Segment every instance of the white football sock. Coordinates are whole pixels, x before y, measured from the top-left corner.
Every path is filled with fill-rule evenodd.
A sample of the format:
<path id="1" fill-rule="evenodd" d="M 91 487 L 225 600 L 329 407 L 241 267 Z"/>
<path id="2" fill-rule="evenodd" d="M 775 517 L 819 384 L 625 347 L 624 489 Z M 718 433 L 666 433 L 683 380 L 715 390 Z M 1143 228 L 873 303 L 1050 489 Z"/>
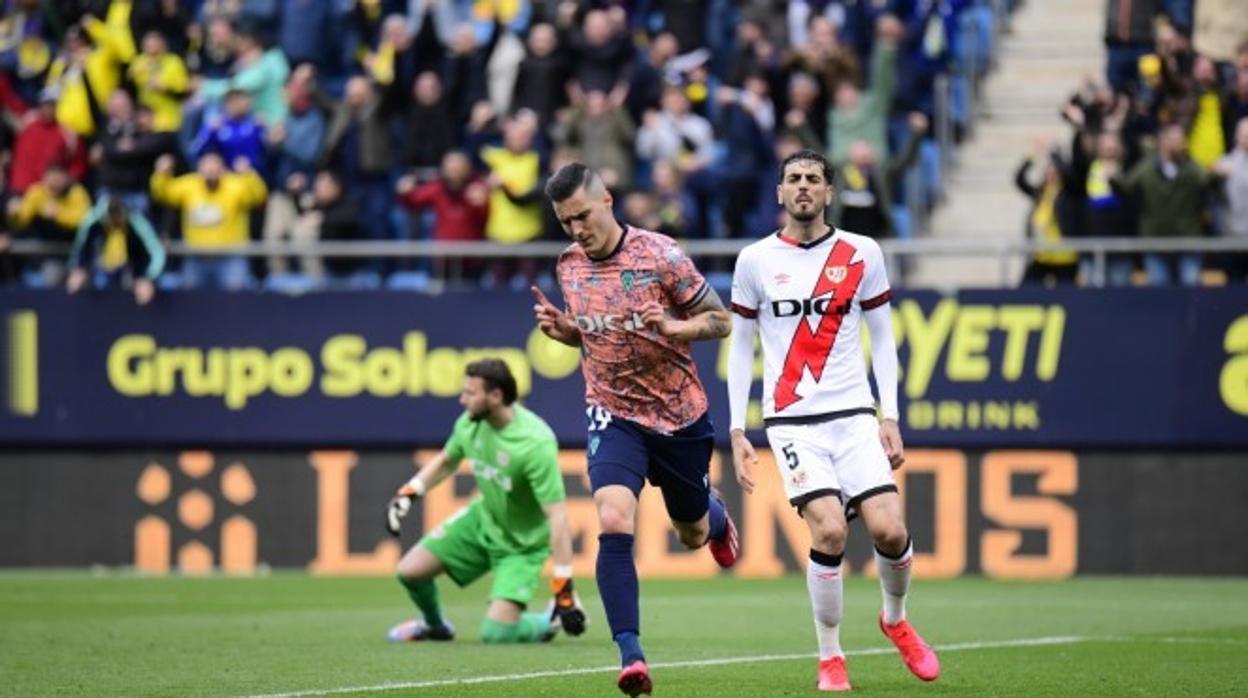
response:
<path id="1" fill-rule="evenodd" d="M 890 626 L 905 619 L 905 602 L 910 580 L 913 555 L 913 541 L 907 541 L 906 548 L 900 557 L 892 558 L 882 555 L 877 548 L 874 553 L 883 599 L 883 610 L 884 622 Z"/>
<path id="2" fill-rule="evenodd" d="M 839 642 L 839 628 L 843 612 L 843 582 L 841 574 L 841 555 L 834 556 L 811 550 L 811 558 L 807 570 L 807 583 L 811 600 L 821 660 L 844 655 Z"/>

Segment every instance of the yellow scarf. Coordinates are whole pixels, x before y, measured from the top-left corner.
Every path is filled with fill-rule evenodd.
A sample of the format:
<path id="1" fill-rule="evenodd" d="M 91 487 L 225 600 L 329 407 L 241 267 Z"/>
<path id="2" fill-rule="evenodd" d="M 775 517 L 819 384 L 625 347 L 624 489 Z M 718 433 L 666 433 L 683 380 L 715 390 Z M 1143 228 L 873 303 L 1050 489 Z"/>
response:
<path id="1" fill-rule="evenodd" d="M 855 190 L 862 190 L 867 188 L 867 179 L 861 170 L 854 165 L 850 164 L 844 167 L 843 172 L 847 188 Z"/>
<path id="2" fill-rule="evenodd" d="M 1216 163 L 1226 152 L 1226 141 L 1222 126 L 1222 113 L 1219 95 L 1214 91 L 1207 91 L 1201 95 L 1196 116 L 1193 122 L 1190 135 L 1190 153 L 1194 162 L 1207 169 Z"/>
<path id="3" fill-rule="evenodd" d="M 123 266 L 127 262 L 128 254 L 126 239 L 126 228 L 122 226 L 118 227 L 106 226 L 104 232 L 105 237 L 103 246 L 99 255 L 99 265 L 110 272 Z"/>
<path id="4" fill-rule="evenodd" d="M 1056 201 L 1061 189 L 1059 183 L 1046 183 L 1039 200 L 1031 215 L 1031 221 L 1037 240 L 1055 243 L 1061 241 L 1062 235 L 1056 212 Z M 1034 258 L 1038 263 L 1054 266 L 1074 265 L 1078 260 L 1077 253 L 1061 250 L 1035 252 Z"/>

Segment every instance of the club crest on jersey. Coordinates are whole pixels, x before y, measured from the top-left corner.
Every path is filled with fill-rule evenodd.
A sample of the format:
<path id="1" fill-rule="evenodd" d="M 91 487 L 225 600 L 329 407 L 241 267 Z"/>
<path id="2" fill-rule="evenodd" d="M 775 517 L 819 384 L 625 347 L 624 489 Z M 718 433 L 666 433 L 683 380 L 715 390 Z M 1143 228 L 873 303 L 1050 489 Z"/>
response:
<path id="1" fill-rule="evenodd" d="M 621 272 L 620 276 L 622 286 L 626 292 L 659 281 L 657 274 L 650 272 L 639 270 L 633 270 L 629 269 Z"/>
<path id="2" fill-rule="evenodd" d="M 825 267 L 824 272 L 826 277 L 831 283 L 838 284 L 844 281 L 849 271 L 845 265 L 838 265 Z"/>

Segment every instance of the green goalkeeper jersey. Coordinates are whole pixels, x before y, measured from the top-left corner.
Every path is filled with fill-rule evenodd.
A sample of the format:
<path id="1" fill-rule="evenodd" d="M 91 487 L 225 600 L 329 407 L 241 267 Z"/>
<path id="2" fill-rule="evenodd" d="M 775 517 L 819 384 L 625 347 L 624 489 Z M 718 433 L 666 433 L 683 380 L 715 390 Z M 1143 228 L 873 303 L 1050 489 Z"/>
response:
<path id="1" fill-rule="evenodd" d="M 488 548 L 503 554 L 526 552 L 549 548 L 549 526 L 544 506 L 565 500 L 565 489 L 557 461 L 558 449 L 554 432 L 540 417 L 519 404 L 514 404 L 512 421 L 500 430 L 494 429 L 487 420 L 473 421 L 466 412 L 458 418 L 445 447 L 450 463 L 457 464 L 467 458 L 480 493 L 469 505 L 477 510 L 482 522 L 480 542 Z"/>

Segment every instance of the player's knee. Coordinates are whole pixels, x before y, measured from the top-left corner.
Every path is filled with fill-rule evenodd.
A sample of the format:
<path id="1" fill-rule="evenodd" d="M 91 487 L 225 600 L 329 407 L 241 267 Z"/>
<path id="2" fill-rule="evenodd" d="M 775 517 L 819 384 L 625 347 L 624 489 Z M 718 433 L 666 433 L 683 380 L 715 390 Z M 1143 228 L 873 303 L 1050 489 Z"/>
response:
<path id="1" fill-rule="evenodd" d="M 620 533 L 633 534 L 633 517 L 618 507 L 607 504 L 598 507 L 600 528 L 602 533 L 616 534 Z"/>
<path id="2" fill-rule="evenodd" d="M 709 530 L 709 526 L 699 526 L 696 524 L 691 524 L 682 526 L 676 528 L 678 538 L 683 545 L 690 549 L 697 549 L 704 545 L 707 541 Z"/>
<path id="3" fill-rule="evenodd" d="M 900 522 L 895 522 L 882 526 L 872 532 L 875 546 L 880 552 L 891 557 L 896 557 L 904 553 L 909 540 L 909 534 L 904 524 Z"/>
<path id="4" fill-rule="evenodd" d="M 817 550 L 830 554 L 838 555 L 843 553 L 847 536 L 847 531 L 843 520 L 838 517 L 827 515 L 821 515 L 813 509 L 806 512 L 806 520 L 810 529 L 812 546 Z"/>
<path id="5" fill-rule="evenodd" d="M 396 574 L 401 582 L 413 582 L 419 580 L 418 571 L 409 563 L 405 560 L 401 559 L 396 566 Z"/>
<path id="6" fill-rule="evenodd" d="M 819 527 L 811 526 L 811 535 L 812 547 L 822 552 L 837 555 L 843 553 L 846 541 L 846 533 L 843 527 L 831 525 Z"/>

